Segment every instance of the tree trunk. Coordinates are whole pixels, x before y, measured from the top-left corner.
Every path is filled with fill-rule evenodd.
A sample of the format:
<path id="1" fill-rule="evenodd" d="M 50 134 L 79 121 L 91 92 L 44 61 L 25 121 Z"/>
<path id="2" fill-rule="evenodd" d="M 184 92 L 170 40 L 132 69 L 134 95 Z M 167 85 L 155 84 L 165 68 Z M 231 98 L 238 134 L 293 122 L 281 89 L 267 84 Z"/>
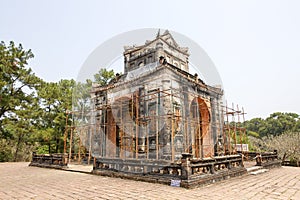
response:
<path id="1" fill-rule="evenodd" d="M 14 162 L 17 162 L 17 157 L 19 152 L 20 146 L 22 135 L 23 134 L 19 135 L 18 140 L 16 147 L 16 149 L 14 157 Z"/>
<path id="2" fill-rule="evenodd" d="M 49 140 L 48 145 L 48 153 L 51 154 L 51 142 Z"/>
<path id="3" fill-rule="evenodd" d="M 286 152 L 285 152 L 282 159 L 282 163 L 284 163 L 286 156 Z"/>
<path id="4" fill-rule="evenodd" d="M 59 138 L 56 138 L 56 147 L 55 152 L 58 153 L 59 147 Z"/>

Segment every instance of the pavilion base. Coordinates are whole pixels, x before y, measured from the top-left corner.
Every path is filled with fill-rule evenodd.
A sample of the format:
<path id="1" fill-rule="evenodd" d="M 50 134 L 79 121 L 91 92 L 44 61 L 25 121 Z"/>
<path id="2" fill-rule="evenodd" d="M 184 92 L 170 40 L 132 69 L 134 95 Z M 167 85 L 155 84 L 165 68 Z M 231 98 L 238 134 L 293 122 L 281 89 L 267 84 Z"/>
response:
<path id="1" fill-rule="evenodd" d="M 215 183 L 215 182 L 228 179 L 232 177 L 240 176 L 247 173 L 247 171 L 243 165 L 241 155 L 222 156 L 213 158 L 199 159 L 191 159 L 191 154 L 183 154 L 181 160 L 176 164 L 165 161 L 149 160 L 130 160 L 102 158 L 95 159 L 95 161 L 92 173 L 98 175 L 129 179 L 139 181 L 144 181 L 154 183 L 166 184 L 173 186 L 178 186 L 186 188 L 193 188 L 208 184 Z"/>

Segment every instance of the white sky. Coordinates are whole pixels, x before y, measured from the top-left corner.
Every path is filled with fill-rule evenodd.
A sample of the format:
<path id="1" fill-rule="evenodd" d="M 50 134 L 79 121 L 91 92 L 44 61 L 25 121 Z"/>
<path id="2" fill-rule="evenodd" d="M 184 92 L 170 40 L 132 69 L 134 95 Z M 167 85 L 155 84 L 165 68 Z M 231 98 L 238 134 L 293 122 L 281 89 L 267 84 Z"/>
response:
<path id="1" fill-rule="evenodd" d="M 299 91 L 300 61 L 300 1 L 294 0 L 229 0 L 223 1 L 179 0 L 153 0 L 149 1 L 135 0 L 121 0 L 75 1 L 47 0 L 43 1 L 33 0 L 22 1 L 10 0 L 0 0 L 0 39 L 7 43 L 11 40 L 22 44 L 27 49 L 31 48 L 35 56 L 30 64 L 35 73 L 46 81 L 55 81 L 72 78 L 76 79 L 79 69 L 91 52 L 98 46 L 112 37 L 126 31 L 143 28 L 159 28 L 172 30 L 185 35 L 199 44 L 207 53 L 213 61 L 221 76 L 225 90 L 228 103 L 233 102 L 244 108 L 247 113 L 246 120 L 255 117 L 266 117 L 275 111 L 300 113 L 300 95 Z"/>

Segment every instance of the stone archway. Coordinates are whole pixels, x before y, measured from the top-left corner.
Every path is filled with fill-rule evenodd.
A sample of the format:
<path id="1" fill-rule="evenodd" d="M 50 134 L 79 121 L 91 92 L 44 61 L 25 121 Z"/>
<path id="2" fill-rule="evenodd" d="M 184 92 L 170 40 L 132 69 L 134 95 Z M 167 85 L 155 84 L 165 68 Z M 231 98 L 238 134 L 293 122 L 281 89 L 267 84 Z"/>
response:
<path id="1" fill-rule="evenodd" d="M 206 102 L 203 98 L 199 97 L 195 97 L 192 101 L 190 105 L 190 117 L 192 144 L 192 152 L 195 158 L 201 158 L 205 157 L 207 153 L 204 147 L 204 143 L 206 146 L 207 140 L 208 136 L 209 138 L 210 117 L 210 113 L 209 108 Z"/>
<path id="2" fill-rule="evenodd" d="M 133 102 L 132 98 L 127 96 L 123 96 L 115 100 L 112 104 L 110 109 L 107 114 L 108 127 L 106 137 L 109 142 L 106 146 L 107 153 L 109 152 L 107 156 L 110 157 L 130 158 L 133 156 L 132 147 L 134 144 L 133 138 L 134 138 L 133 126 L 134 124 L 133 117 L 134 119 L 135 108 L 132 104 Z"/>

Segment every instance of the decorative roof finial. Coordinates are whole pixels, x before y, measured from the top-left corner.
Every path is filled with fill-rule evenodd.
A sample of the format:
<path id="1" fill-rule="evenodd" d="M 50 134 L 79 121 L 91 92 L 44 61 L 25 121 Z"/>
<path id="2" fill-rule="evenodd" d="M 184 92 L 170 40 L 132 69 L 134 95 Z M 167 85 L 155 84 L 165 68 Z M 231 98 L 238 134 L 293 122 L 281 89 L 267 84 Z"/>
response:
<path id="1" fill-rule="evenodd" d="M 160 37 L 160 30 L 159 28 L 156 36 L 156 38 Z"/>

